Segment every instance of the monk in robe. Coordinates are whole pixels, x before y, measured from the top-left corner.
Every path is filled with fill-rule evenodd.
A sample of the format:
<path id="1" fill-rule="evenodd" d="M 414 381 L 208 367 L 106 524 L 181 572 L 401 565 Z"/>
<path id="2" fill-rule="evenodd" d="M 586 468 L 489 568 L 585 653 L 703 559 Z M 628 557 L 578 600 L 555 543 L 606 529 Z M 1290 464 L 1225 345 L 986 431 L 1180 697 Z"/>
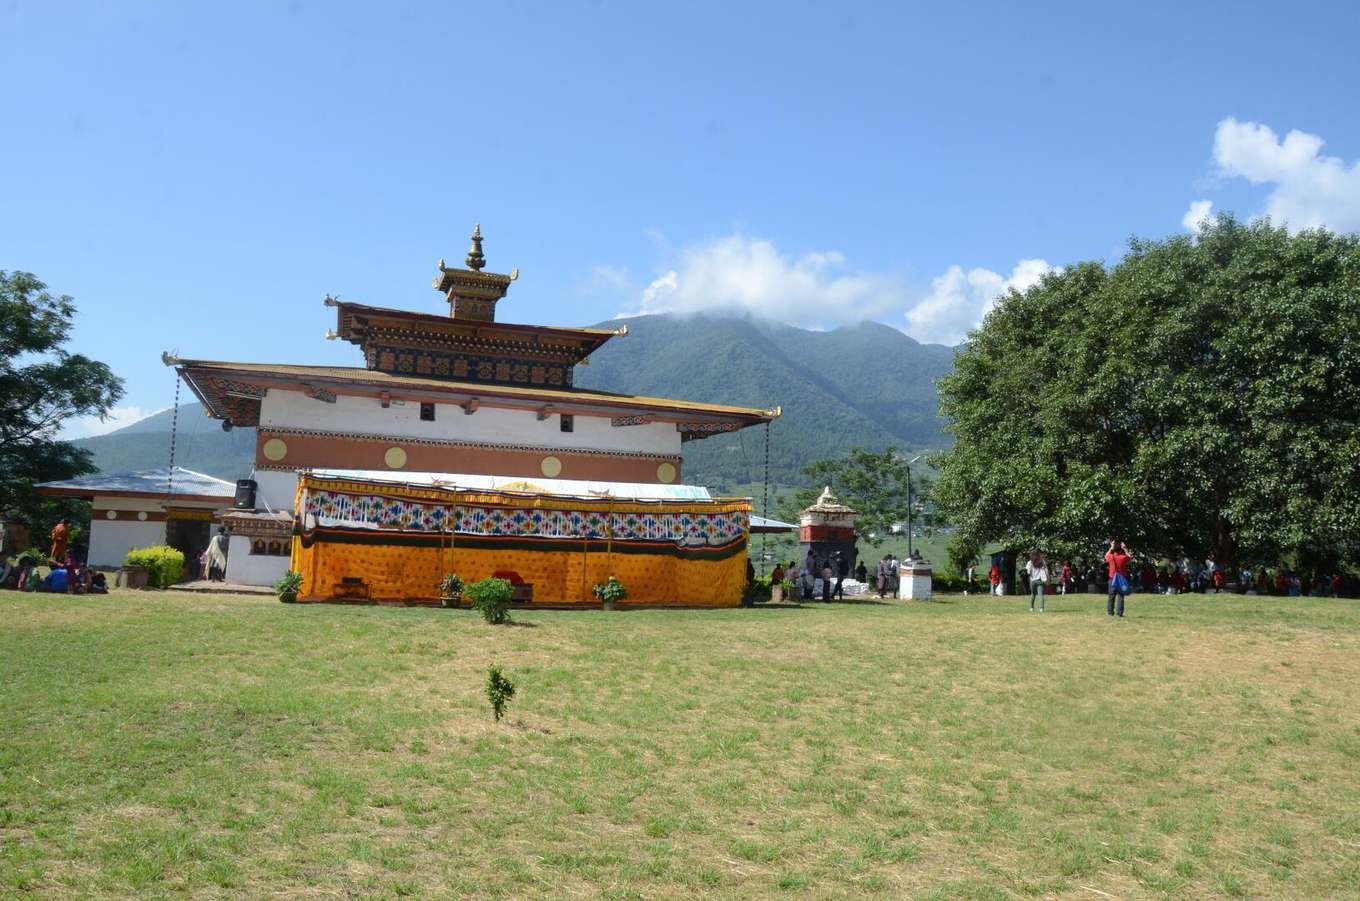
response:
<path id="1" fill-rule="evenodd" d="M 63 517 L 51 531 L 50 536 L 52 544 L 50 558 L 54 566 L 63 566 L 66 558 L 70 535 L 69 520 Z"/>

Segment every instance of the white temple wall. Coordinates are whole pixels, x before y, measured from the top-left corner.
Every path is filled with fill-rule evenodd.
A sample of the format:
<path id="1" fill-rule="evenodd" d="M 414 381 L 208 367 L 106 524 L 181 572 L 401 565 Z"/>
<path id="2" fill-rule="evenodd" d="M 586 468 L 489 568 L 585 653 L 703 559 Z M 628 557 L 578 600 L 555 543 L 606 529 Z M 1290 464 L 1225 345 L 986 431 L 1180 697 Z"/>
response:
<path id="1" fill-rule="evenodd" d="M 166 525 L 164 521 L 144 522 L 133 519 L 123 520 L 107 520 L 96 512 L 90 524 L 88 560 L 89 565 L 100 568 L 117 568 L 122 566 L 128 552 L 135 548 L 165 544 Z"/>
<path id="2" fill-rule="evenodd" d="M 249 537 L 234 535 L 229 538 L 227 570 L 226 577 L 228 582 L 247 585 L 271 586 L 289 569 L 290 561 L 289 556 L 251 555 L 250 550 L 252 542 Z"/>
<path id="3" fill-rule="evenodd" d="M 645 453 L 670 456 L 681 455 L 681 437 L 673 422 L 613 427 L 609 417 L 575 415 L 573 432 L 561 432 L 558 414 L 539 421 L 534 411 L 482 407 L 469 416 L 456 404 L 436 404 L 435 422 L 420 420 L 420 403 L 393 401 L 385 409 L 377 398 L 338 395 L 334 404 L 318 401 L 300 392 L 271 388 L 261 403 L 260 427 L 340 432 L 389 437 L 532 446 L 536 447 Z"/>
<path id="4" fill-rule="evenodd" d="M 292 512 L 295 499 L 298 481 L 296 472 L 286 471 L 258 470 L 251 477 L 257 481 L 257 496 L 256 503 L 257 509 L 264 510 L 271 509 L 276 512 Z"/>

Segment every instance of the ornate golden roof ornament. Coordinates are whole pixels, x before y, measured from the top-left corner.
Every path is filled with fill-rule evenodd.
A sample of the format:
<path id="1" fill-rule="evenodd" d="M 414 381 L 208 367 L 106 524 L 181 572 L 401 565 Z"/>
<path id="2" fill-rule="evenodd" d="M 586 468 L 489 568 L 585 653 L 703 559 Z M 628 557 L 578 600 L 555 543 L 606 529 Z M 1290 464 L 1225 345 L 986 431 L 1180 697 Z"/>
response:
<path id="1" fill-rule="evenodd" d="M 485 258 L 482 249 L 482 235 L 480 231 L 480 225 L 478 222 L 471 237 L 471 246 L 465 261 L 468 268 L 475 271 L 480 271 L 485 265 Z"/>
<path id="2" fill-rule="evenodd" d="M 433 287 L 441 292 L 450 304 L 450 315 L 458 320 L 495 321 L 495 303 L 505 296 L 509 286 L 519 275 L 517 268 L 509 275 L 481 271 L 486 262 L 482 249 L 483 236 L 478 222 L 471 236 L 471 245 L 465 261 L 466 268 L 449 268 L 442 258 L 438 265 L 439 273 L 433 281 Z"/>

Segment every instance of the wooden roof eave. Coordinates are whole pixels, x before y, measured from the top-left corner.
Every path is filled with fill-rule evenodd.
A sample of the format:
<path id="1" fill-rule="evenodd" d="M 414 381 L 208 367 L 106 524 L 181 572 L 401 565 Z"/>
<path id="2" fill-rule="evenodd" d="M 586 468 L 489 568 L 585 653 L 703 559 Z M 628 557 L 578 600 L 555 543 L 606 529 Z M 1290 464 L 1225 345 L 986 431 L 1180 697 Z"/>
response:
<path id="1" fill-rule="evenodd" d="M 515 336 L 526 343 L 543 344 L 545 336 L 576 343 L 578 352 L 582 355 L 582 360 L 612 338 L 626 336 L 628 332 L 627 326 L 617 330 L 554 327 L 490 321 L 458 320 L 446 316 L 370 306 L 328 298 L 325 303 L 337 309 L 336 337 L 360 345 L 367 337 L 363 326 L 355 323 L 356 318 L 388 320 L 396 327 L 400 326 L 410 328 L 412 324 L 424 324 L 434 329 L 471 330 L 474 337 L 482 337 L 483 333 L 499 331 L 504 334 Z"/>
<path id="2" fill-rule="evenodd" d="M 595 416 L 644 415 L 652 421 L 673 423 L 704 422 L 735 424 L 739 429 L 771 421 L 783 411 L 684 409 L 666 408 L 622 398 L 615 400 L 603 397 L 591 402 L 575 397 L 553 397 L 551 391 L 545 391 L 543 396 L 528 398 L 505 393 L 495 384 L 477 385 L 450 383 L 450 389 L 440 389 L 433 386 L 386 385 L 381 382 L 358 384 L 351 378 L 339 378 L 322 375 L 263 373 L 213 366 L 211 372 L 264 387 L 293 391 L 306 386 L 323 385 L 345 395 L 378 398 L 385 394 L 391 399 L 463 405 L 473 401 L 477 406 L 530 411 L 549 409 L 553 412 Z M 211 415 L 219 419 L 227 418 L 225 413 L 196 382 L 194 361 L 181 361 L 180 373 Z M 710 437 L 696 434 L 690 438 Z"/>
<path id="3" fill-rule="evenodd" d="M 202 503 L 223 506 L 232 506 L 234 497 L 175 493 L 103 490 L 92 488 L 71 488 L 51 486 L 34 486 L 34 492 L 48 496 L 80 498 L 91 501 L 98 497 L 128 498 L 158 500 L 170 502 L 185 502 Z"/>

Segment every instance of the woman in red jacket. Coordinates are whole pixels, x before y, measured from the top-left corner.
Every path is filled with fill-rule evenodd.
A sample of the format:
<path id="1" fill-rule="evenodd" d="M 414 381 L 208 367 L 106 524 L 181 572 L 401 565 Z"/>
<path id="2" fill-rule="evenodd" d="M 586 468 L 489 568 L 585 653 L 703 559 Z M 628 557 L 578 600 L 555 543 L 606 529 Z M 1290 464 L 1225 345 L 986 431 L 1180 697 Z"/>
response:
<path id="1" fill-rule="evenodd" d="M 1105 559 L 1109 568 L 1109 587 L 1107 601 L 1107 612 L 1110 617 L 1116 617 L 1116 594 L 1118 597 L 1117 615 L 1121 620 L 1124 616 L 1126 596 L 1130 589 L 1129 578 L 1129 564 L 1133 554 L 1121 543 L 1111 540 Z"/>

